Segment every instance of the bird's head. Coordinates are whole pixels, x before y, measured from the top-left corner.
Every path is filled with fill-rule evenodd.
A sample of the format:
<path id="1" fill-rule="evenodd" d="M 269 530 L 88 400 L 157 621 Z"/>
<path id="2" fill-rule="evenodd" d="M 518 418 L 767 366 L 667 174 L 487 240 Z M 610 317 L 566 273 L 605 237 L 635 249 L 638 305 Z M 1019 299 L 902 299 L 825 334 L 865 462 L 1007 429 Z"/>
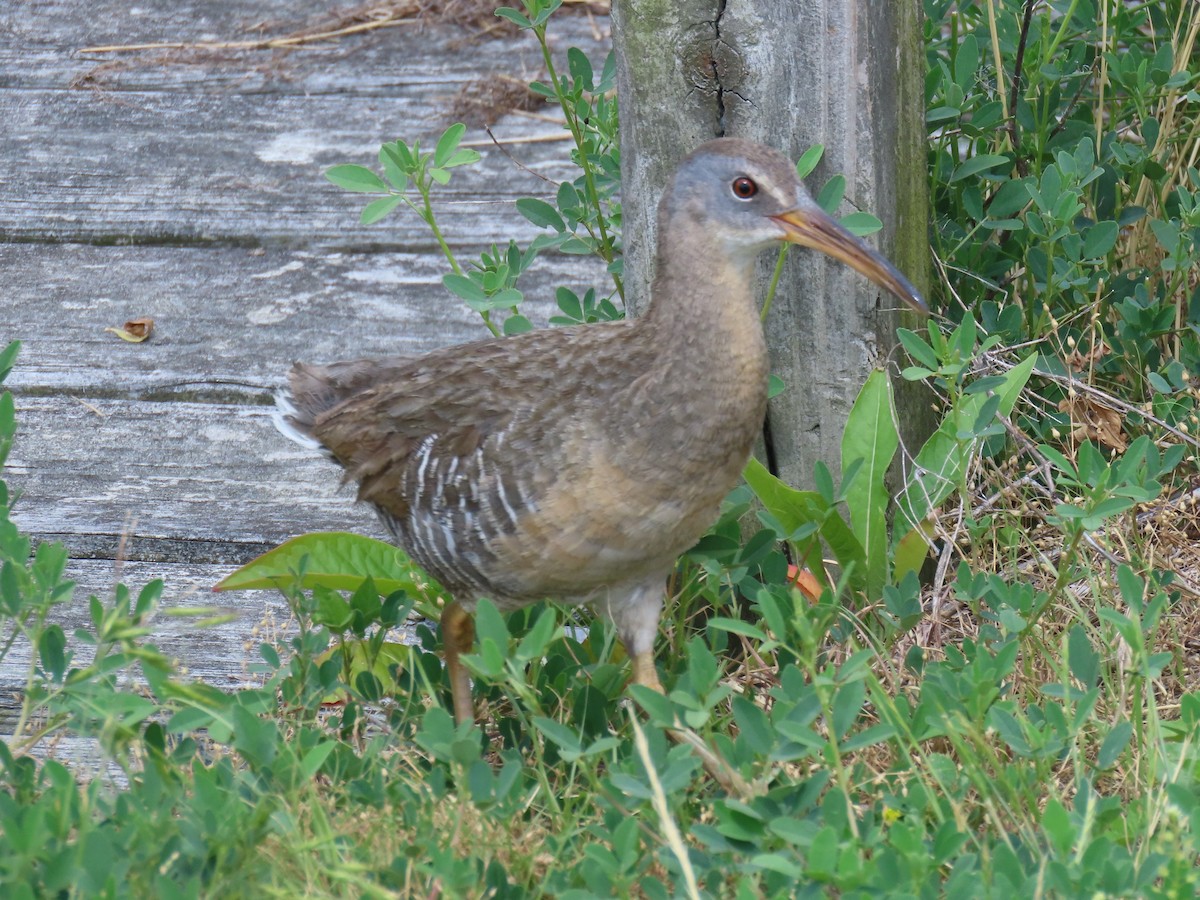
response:
<path id="1" fill-rule="evenodd" d="M 894 266 L 825 213 L 811 197 L 796 174 L 795 168 L 780 152 L 749 141 L 725 138 L 704 143 L 685 158 L 677 169 L 673 185 L 664 197 L 664 213 L 676 221 L 683 217 L 686 229 L 701 228 L 734 260 L 747 264 L 767 247 L 786 241 L 815 249 L 844 262 L 920 312 L 928 311 L 922 296 Z"/>

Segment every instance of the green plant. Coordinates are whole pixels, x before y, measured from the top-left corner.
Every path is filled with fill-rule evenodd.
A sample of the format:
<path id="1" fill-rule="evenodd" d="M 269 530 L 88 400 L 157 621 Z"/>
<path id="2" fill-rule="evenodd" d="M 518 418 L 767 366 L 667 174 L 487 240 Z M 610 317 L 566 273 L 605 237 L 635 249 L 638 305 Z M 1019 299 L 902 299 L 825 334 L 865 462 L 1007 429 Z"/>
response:
<path id="1" fill-rule="evenodd" d="M 1181 649 L 1196 611 L 1180 543 L 1161 553 L 1147 527 L 1168 518 L 1194 543 L 1185 507 L 1161 500 L 1190 468 L 1190 304 L 1193 176 L 1173 162 L 1192 132 L 1188 38 L 1198 21 L 1187 4 L 928 2 L 932 153 L 950 325 L 901 337 L 912 362 L 905 374 L 929 387 L 944 424 L 916 453 L 897 446 L 887 378 L 877 372 L 863 389 L 844 434 L 840 480 L 821 470 L 814 492 L 796 492 L 755 468 L 678 570 L 665 632 L 667 697 L 635 688 L 636 713 L 623 709 L 625 671 L 609 626 L 548 605 L 505 617 L 481 603 L 478 650 L 467 662 L 492 714 L 486 730 L 456 727 L 444 707 L 443 673 L 430 627 L 415 626 L 416 645 L 399 646 L 392 629 L 409 611 L 433 616 L 438 592 L 391 546 L 349 535 L 304 536 L 226 578 L 223 587 L 278 587 L 296 612 L 297 631 L 261 648 L 260 686 L 228 694 L 183 678 L 146 643 L 160 586 L 90 600 L 92 626 L 73 636 L 54 624 L 54 611 L 73 596 L 61 547 L 34 547 L 8 517 L 12 494 L 0 479 L 0 653 L 31 649 L 19 733 L 0 742 L 0 892 L 5 896 L 525 896 L 950 897 L 1193 897 L 1198 893 L 1200 697 Z M 665 731 L 679 720 L 697 730 L 755 789 L 748 797 L 725 796 Z M 32 751 L 77 736 L 94 737 L 118 776 L 93 779 Z M 527 255 L 489 251 L 467 279 L 488 297 L 504 291 Z M 606 168 L 592 159 L 598 206 L 545 235 L 579 249 L 598 236 Z M 1070 403 L 1121 404 L 1124 447 L 1104 442 Z M 562 318 L 576 323 L 619 313 L 614 296 L 558 294 Z M 835 576 L 816 600 L 794 588 L 789 568 L 805 560 L 818 573 L 832 554 Z M 411 198 L 420 213 L 436 199 L 438 156 L 408 149 L 430 192 Z M 0 393 L 0 464 L 16 436 L 15 403 Z M 569 57 L 570 78 L 550 77 L 564 95 L 589 82 Z M 543 33 L 552 4 L 528 5 L 520 14 Z M 883 474 L 900 455 L 902 492 L 891 498 Z M 938 571 L 922 586 L 913 575 L 932 547 Z M 17 358 L 13 344 L 0 353 L 0 380 Z M 581 211 L 590 191 L 582 174 L 572 185 Z M 743 532 L 757 493 L 763 501 L 755 529 Z"/>

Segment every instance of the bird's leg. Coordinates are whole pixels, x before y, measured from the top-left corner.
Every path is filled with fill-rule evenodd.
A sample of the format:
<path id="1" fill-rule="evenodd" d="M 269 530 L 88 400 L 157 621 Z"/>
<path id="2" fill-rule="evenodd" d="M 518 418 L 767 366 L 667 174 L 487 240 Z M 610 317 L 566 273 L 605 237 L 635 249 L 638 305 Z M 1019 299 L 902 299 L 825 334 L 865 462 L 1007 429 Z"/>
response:
<path id="1" fill-rule="evenodd" d="M 441 624 L 445 660 L 450 680 L 455 719 L 457 724 L 474 721 L 474 708 L 469 677 L 459 658 L 462 653 L 472 650 L 475 634 L 473 617 L 455 601 L 447 604 L 443 610 Z"/>
<path id="2" fill-rule="evenodd" d="M 633 683 L 644 685 L 658 693 L 666 694 L 659 680 L 652 651 L 644 651 L 633 656 L 632 661 L 632 679 Z"/>
<path id="3" fill-rule="evenodd" d="M 665 691 L 658 678 L 652 649 L 662 603 L 662 582 L 654 580 L 627 594 L 607 597 L 607 611 L 616 624 L 622 642 L 632 661 L 632 683 L 643 685 L 662 695 Z M 740 774 L 697 734 L 675 717 L 672 727 L 666 729 L 667 734 L 674 742 L 690 746 L 701 760 L 705 769 L 727 792 L 744 800 L 752 799 L 757 792 Z"/>

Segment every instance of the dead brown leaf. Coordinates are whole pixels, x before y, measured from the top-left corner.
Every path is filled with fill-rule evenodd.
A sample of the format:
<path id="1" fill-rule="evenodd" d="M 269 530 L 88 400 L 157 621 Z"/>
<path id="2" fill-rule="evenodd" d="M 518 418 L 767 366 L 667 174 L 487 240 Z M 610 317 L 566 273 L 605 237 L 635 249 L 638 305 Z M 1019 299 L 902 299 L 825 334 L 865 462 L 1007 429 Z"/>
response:
<path id="1" fill-rule="evenodd" d="M 1093 440 L 1122 453 L 1127 447 L 1128 443 L 1123 432 L 1123 418 L 1120 412 L 1099 402 L 1095 398 L 1082 394 L 1075 394 L 1061 401 L 1058 405 L 1059 411 L 1066 412 L 1070 415 L 1073 427 L 1071 438 L 1076 441 Z"/>
<path id="2" fill-rule="evenodd" d="M 104 328 L 106 332 L 112 333 L 123 340 L 132 343 L 140 343 L 145 341 L 153 334 L 154 320 L 148 316 L 126 321 L 121 328 L 111 327 Z"/>
<path id="3" fill-rule="evenodd" d="M 1108 347 L 1102 340 L 1089 350 L 1084 351 L 1077 347 L 1066 356 L 1065 362 L 1073 371 L 1080 372 L 1088 370 L 1101 361 L 1110 352 Z"/>

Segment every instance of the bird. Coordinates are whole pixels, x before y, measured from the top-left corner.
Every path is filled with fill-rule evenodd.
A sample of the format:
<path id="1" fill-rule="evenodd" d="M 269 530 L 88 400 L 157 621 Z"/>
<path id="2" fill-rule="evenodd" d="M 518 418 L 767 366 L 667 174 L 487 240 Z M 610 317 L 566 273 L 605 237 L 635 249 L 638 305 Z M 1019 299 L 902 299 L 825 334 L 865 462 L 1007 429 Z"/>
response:
<path id="1" fill-rule="evenodd" d="M 627 320 L 545 329 L 458 345 L 415 356 L 294 365 L 277 399 L 276 424 L 293 439 L 321 450 L 344 467 L 344 481 L 358 482 L 357 499 L 373 506 L 399 545 L 449 592 L 440 623 L 455 720 L 475 722 L 469 676 L 460 659 L 473 648 L 475 603 L 485 596 L 505 613 L 545 599 L 587 606 L 610 619 L 632 663 L 632 681 L 662 693 L 653 653 L 668 578 L 676 562 L 717 518 L 722 500 L 737 483 L 765 419 L 770 364 L 755 289 L 755 262 L 761 251 L 788 242 L 817 250 L 846 263 L 917 311 L 928 312 L 922 296 L 895 267 L 820 209 L 783 153 L 745 139 L 719 138 L 702 144 L 679 163 L 659 202 L 656 268 L 644 314 Z"/>

